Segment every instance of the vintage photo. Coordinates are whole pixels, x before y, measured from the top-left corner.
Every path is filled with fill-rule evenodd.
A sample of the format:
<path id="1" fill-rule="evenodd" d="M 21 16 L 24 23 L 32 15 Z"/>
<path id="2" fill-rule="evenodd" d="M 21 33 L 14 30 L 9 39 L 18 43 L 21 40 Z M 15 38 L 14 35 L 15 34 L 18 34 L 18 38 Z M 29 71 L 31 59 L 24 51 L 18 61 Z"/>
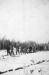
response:
<path id="1" fill-rule="evenodd" d="M 49 0 L 0 0 L 0 75 L 49 75 Z"/>

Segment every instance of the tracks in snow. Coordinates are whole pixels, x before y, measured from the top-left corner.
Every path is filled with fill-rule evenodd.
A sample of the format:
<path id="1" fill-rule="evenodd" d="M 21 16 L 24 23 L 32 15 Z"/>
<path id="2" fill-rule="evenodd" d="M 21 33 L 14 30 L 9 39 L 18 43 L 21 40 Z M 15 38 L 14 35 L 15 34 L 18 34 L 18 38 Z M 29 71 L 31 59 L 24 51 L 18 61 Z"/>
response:
<path id="1" fill-rule="evenodd" d="M 49 62 L 49 60 L 45 60 L 39 61 L 36 63 L 35 64 L 33 60 L 31 60 L 32 64 L 26 66 L 24 65 L 23 67 L 19 67 L 14 69 L 10 69 L 6 71 L 2 72 L 0 70 L 0 74 L 3 74 L 9 72 L 18 70 L 23 69 L 27 67 L 28 67 L 39 64 L 46 62 Z"/>

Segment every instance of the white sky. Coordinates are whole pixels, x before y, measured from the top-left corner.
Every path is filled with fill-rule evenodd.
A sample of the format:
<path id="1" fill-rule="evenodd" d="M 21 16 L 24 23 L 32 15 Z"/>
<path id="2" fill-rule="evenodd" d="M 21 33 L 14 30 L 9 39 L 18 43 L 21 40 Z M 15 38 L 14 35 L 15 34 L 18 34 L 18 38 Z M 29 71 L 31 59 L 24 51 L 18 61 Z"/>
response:
<path id="1" fill-rule="evenodd" d="M 32 40 L 40 43 L 49 41 L 49 0 L 0 0 L 0 38 L 4 36 L 5 36 L 10 39 L 20 40 L 21 41 L 25 41 Z"/>

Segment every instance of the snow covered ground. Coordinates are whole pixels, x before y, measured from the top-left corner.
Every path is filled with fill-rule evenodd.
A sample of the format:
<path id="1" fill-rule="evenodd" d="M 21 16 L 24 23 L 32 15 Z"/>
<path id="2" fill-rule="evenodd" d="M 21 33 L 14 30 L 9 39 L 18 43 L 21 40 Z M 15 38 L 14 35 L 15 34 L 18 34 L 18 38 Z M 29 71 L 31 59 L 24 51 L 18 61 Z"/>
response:
<path id="1" fill-rule="evenodd" d="M 0 74 L 3 75 L 49 75 L 49 51 L 43 51 L 39 52 L 27 54 L 24 54 L 19 56 L 19 55 L 14 56 L 16 57 L 12 56 L 14 57 L 8 56 L 4 56 L 4 57 L 3 59 L 1 55 L 0 58 Z"/>

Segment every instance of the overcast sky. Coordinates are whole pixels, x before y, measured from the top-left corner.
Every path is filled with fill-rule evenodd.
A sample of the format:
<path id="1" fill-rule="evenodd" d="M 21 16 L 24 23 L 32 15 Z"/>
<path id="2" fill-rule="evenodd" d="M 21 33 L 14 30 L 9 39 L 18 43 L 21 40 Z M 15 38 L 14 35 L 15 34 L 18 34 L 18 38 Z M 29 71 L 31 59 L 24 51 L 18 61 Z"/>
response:
<path id="1" fill-rule="evenodd" d="M 1 37 L 6 36 L 6 38 L 13 39 L 17 40 L 24 41 L 32 40 L 40 43 L 44 42 L 48 42 L 49 40 L 49 0 L 0 0 L 0 38 L 3 38 Z"/>

